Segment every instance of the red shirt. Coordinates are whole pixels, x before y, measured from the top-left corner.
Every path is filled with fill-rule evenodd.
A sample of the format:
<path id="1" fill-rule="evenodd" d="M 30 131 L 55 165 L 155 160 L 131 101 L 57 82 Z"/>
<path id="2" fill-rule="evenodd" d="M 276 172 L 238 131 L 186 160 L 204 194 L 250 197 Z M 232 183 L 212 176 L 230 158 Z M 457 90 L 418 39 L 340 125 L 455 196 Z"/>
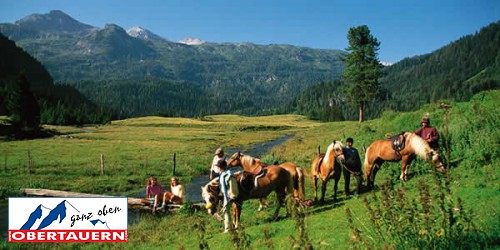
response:
<path id="1" fill-rule="evenodd" d="M 148 197 L 148 198 L 152 196 L 158 195 L 162 195 L 164 192 L 161 185 L 158 184 L 153 186 L 152 185 L 148 185 L 146 189 L 146 197 Z"/>
<path id="2" fill-rule="evenodd" d="M 414 132 L 421 137 L 425 140 L 431 139 L 430 143 L 428 140 L 428 142 L 429 146 L 434 149 L 438 149 L 439 147 L 439 142 L 438 144 L 439 139 L 439 135 L 437 130 L 433 127 L 427 126 L 429 127 L 423 127 Z"/>

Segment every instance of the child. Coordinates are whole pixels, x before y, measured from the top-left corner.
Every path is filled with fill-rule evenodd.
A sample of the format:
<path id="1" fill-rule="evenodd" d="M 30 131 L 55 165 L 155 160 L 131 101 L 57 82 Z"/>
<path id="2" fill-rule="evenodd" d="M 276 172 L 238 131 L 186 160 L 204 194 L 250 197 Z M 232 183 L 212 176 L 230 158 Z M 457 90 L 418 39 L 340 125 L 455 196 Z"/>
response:
<path id="1" fill-rule="evenodd" d="M 152 213 L 155 214 L 159 200 L 164 192 L 162 187 L 157 182 L 157 178 L 155 177 L 150 177 L 147 184 L 146 191 L 146 196 L 153 204 Z"/>
<path id="2" fill-rule="evenodd" d="M 184 189 L 182 185 L 178 184 L 178 179 L 172 176 L 171 180 L 171 184 L 170 189 L 171 187 L 171 192 L 167 191 L 164 193 L 162 206 L 159 208 L 161 209 L 165 208 L 167 202 L 169 202 L 182 203 L 184 198 Z"/>

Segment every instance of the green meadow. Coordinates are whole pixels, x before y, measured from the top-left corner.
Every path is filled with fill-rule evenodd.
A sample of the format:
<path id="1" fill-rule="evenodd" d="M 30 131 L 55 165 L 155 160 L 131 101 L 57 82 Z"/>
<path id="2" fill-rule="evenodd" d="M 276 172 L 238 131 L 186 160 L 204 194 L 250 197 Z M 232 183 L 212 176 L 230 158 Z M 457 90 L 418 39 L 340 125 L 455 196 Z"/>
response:
<path id="1" fill-rule="evenodd" d="M 129 226 L 129 242 L 116 244 L 9 244 L 5 238 L 0 244 L 2 248 L 71 249 L 270 249 L 301 248 L 330 249 L 409 249 L 437 248 L 442 249 L 494 249 L 500 246 L 500 218 L 498 211 L 500 204 L 499 166 L 500 118 L 500 91 L 481 92 L 465 103 L 445 102 L 453 107 L 447 111 L 434 104 L 429 104 L 414 112 L 404 113 L 386 111 L 381 118 L 364 122 L 360 125 L 353 121 L 320 123 L 295 115 L 283 115 L 259 117 L 246 117 L 235 115 L 207 116 L 199 119 L 146 117 L 115 121 L 108 125 L 76 127 L 45 126 L 57 136 L 45 139 L 0 142 L 0 193 L 5 196 L 21 196 L 20 188 L 44 188 L 89 193 L 135 196 L 145 188 L 147 176 L 156 175 L 165 186 L 173 173 L 173 155 L 176 154 L 176 174 L 184 184 L 194 176 L 207 174 L 214 150 L 220 146 L 228 149 L 240 147 L 244 148 L 255 143 L 268 141 L 288 135 L 294 135 L 289 140 L 266 153 L 262 160 L 269 162 L 276 158 L 280 161 L 293 161 L 310 173 L 310 163 L 317 153 L 318 145 L 324 151 L 333 140 L 343 140 L 351 136 L 363 159 L 362 145 L 368 146 L 372 141 L 384 138 L 385 134 L 416 130 L 423 115 L 428 112 L 433 126 L 438 128 L 441 138 L 441 153 L 450 167 L 447 174 L 437 174 L 427 162 L 415 160 L 410 167 L 411 178 L 405 184 L 399 181 L 400 163 L 384 163 L 376 177 L 376 189 L 347 199 L 343 193 L 343 178 L 339 184 L 339 201 L 332 200 L 333 181 L 329 182 L 326 195 L 326 204 L 307 207 L 288 206 L 292 215 L 286 216 L 286 209 L 281 209 L 279 221 L 269 222 L 274 206 L 274 195 L 270 196 L 270 208 L 257 213 L 257 201 L 252 200 L 245 203 L 241 220 L 243 227 L 233 234 L 223 234 L 223 224 L 187 203 L 180 211 L 157 215 L 146 213 L 131 213 L 139 219 Z M 311 177 L 306 176 L 306 198 L 313 198 Z M 104 155 L 104 175 L 101 174 L 101 155 Z M 352 178 L 351 191 L 355 184 Z"/>

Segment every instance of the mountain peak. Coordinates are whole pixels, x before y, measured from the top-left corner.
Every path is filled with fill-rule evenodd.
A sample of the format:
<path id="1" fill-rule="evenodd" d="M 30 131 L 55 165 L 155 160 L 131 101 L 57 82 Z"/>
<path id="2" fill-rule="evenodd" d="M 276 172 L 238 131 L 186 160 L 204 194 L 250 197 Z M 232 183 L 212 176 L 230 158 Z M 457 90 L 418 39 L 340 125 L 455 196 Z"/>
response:
<path id="1" fill-rule="evenodd" d="M 136 25 L 131 28 L 127 30 L 128 35 L 133 36 L 131 37 L 139 38 L 145 40 L 165 40 L 165 39 L 161 37 L 146 29 Z"/>
<path id="2" fill-rule="evenodd" d="M 200 45 L 205 43 L 206 42 L 202 40 L 197 38 L 192 38 L 190 37 L 182 40 L 180 40 L 176 42 L 188 45 Z"/>
<path id="3" fill-rule="evenodd" d="M 50 32 L 54 33 L 65 32 L 78 32 L 91 29 L 95 27 L 85 24 L 81 23 L 77 21 L 67 14 L 62 11 L 58 10 L 53 10 L 46 14 L 33 14 L 25 17 L 15 22 L 15 24 L 23 27 L 35 30 L 41 32 Z"/>

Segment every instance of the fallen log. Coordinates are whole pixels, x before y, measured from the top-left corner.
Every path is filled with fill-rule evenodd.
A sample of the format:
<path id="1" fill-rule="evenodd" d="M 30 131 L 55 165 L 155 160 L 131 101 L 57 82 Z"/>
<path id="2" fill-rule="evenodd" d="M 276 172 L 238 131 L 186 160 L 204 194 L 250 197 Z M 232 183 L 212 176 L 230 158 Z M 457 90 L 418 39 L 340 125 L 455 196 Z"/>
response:
<path id="1" fill-rule="evenodd" d="M 115 196 L 107 195 L 103 195 L 84 193 L 73 192 L 57 190 L 45 189 L 39 189 L 25 188 L 20 190 L 26 195 L 31 196 L 36 196 L 59 197 L 117 197 Z M 147 199 L 143 198 L 139 198 L 127 197 L 128 205 L 129 209 L 135 209 L 146 210 L 151 211 L 151 202 Z M 178 209 L 183 205 L 177 204 L 168 204 L 169 209 Z M 192 206 L 202 209 L 204 208 L 204 203 L 193 203 Z"/>

